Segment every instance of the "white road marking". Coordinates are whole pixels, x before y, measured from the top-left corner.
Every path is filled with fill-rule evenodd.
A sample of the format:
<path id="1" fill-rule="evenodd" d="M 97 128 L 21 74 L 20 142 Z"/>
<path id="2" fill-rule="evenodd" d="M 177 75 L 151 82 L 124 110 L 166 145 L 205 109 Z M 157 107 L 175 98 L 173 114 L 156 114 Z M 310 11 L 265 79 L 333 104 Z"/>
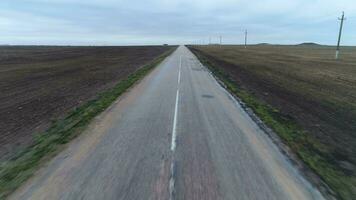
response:
<path id="1" fill-rule="evenodd" d="M 175 171 L 175 166 L 173 161 L 172 160 L 170 171 L 170 175 L 169 186 L 170 198 L 168 199 L 172 200 L 174 199 L 175 191 L 175 177 L 174 179 Z"/>
<path id="2" fill-rule="evenodd" d="M 176 133 L 177 119 L 178 110 L 179 94 L 179 89 L 177 89 L 176 98 L 175 108 L 174 119 L 173 123 L 172 138 L 171 145 L 171 149 L 174 153 L 176 146 L 176 137 L 177 137 Z"/>
<path id="3" fill-rule="evenodd" d="M 181 63 L 182 57 L 183 56 L 180 56 L 179 69 L 178 76 L 178 80 L 176 96 L 175 107 L 174 116 L 173 125 L 172 134 L 171 149 L 174 153 L 176 146 L 176 140 L 177 134 L 176 136 L 177 122 L 178 111 L 179 95 L 179 87 L 181 76 L 181 67 L 182 61 Z"/>
<path id="4" fill-rule="evenodd" d="M 170 197 L 169 199 L 172 200 L 174 199 L 175 187 L 175 171 L 174 158 L 174 154 L 176 147 L 176 141 L 177 133 L 176 135 L 177 123 L 178 112 L 179 94 L 179 90 L 181 75 L 182 56 L 180 56 L 179 65 L 178 77 L 177 88 L 175 105 L 174 116 L 172 132 L 172 138 L 171 145 L 172 157 L 170 173 L 169 187 Z"/>
<path id="5" fill-rule="evenodd" d="M 181 77 L 180 79 L 181 75 L 181 70 L 182 60 L 182 56 L 180 56 L 179 68 L 178 77 L 178 88 L 179 90 L 180 81 Z"/>

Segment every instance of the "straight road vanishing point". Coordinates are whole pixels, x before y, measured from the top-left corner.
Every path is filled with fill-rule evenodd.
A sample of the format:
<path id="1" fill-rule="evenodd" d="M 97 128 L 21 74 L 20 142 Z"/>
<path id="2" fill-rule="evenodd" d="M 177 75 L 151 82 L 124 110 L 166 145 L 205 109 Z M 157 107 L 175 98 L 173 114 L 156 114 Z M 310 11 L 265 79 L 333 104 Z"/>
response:
<path id="1" fill-rule="evenodd" d="M 92 123 L 86 132 L 70 143 L 66 149 L 51 161 L 12 195 L 9 199 L 116 199 L 138 199 L 164 199 L 211 200 L 224 199 L 228 200 L 243 199 L 278 199 L 282 200 L 323 199 L 319 191 L 312 187 L 289 162 L 268 137 L 256 124 L 228 92 L 220 86 L 209 72 L 186 47 L 181 46 L 142 81 L 122 97 Z"/>

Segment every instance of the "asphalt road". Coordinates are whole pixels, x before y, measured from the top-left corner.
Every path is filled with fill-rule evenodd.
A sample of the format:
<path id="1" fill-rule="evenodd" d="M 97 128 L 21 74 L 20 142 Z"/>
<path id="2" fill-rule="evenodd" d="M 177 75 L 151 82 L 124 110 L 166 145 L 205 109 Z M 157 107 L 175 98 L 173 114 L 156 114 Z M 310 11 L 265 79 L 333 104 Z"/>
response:
<path id="1" fill-rule="evenodd" d="M 289 162 L 268 137 L 244 111 L 240 106 L 215 80 L 186 47 L 181 46 L 142 81 L 123 96 L 93 122 L 86 132 L 69 144 L 67 148 L 44 167 L 39 172 L 12 195 L 9 199 L 123 199 L 127 200 L 160 199 L 212 200 L 225 199 L 229 200 L 240 199 L 279 199 L 283 200 L 294 199 L 323 199 L 319 192 L 310 185 Z"/>

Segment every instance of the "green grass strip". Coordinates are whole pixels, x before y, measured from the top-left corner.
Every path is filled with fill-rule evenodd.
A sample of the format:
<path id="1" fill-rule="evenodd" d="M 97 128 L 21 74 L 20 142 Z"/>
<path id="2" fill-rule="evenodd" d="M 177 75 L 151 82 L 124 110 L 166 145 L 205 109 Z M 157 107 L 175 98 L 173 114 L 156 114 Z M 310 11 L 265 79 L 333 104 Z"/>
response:
<path id="1" fill-rule="evenodd" d="M 25 181 L 32 176 L 37 169 L 46 161 L 50 158 L 54 156 L 60 151 L 60 147 L 77 136 L 85 129 L 92 119 L 107 108 L 122 94 L 129 88 L 151 71 L 156 66 L 175 50 L 175 47 L 174 49 L 167 51 L 147 65 L 144 66 L 136 71 L 125 79 L 121 81 L 113 88 L 98 95 L 96 99 L 92 100 L 77 108 L 64 118 L 53 123 L 53 125 L 44 133 L 37 135 L 34 142 L 30 147 L 26 148 L 10 160 L 1 163 L 0 170 L 0 199 L 4 199 L 23 183 Z"/>
<path id="2" fill-rule="evenodd" d="M 252 109 L 257 116 L 268 126 L 297 154 L 301 160 L 309 166 L 315 173 L 319 175 L 324 182 L 335 192 L 338 199 L 353 200 L 356 196 L 356 177 L 347 175 L 336 167 L 333 163 L 333 160 L 328 159 L 327 148 L 315 139 L 309 136 L 307 132 L 303 130 L 293 121 L 284 117 L 278 110 L 263 102 L 247 91 L 240 89 L 235 81 L 226 73 L 220 68 L 214 65 L 201 51 L 192 49 L 193 52 L 204 65 L 208 67 L 211 72 L 224 83 L 229 91 L 239 97 L 248 107 Z"/>

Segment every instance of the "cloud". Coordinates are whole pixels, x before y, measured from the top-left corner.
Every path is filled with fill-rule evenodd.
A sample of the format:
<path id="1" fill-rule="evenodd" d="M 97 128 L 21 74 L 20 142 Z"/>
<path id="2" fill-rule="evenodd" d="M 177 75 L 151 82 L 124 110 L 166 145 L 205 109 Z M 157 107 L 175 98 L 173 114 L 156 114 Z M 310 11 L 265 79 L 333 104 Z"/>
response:
<path id="1" fill-rule="evenodd" d="M 337 18 L 344 9 L 349 20 L 345 23 L 345 36 L 343 42 L 347 44 L 356 44 L 356 40 L 353 36 L 356 32 L 356 4 L 351 0 L 341 0 L 337 1 L 327 0 L 258 0 L 254 1 L 246 0 L 148 0 L 144 1 L 130 0 L 3 0 L 0 10 L 0 24 L 2 28 L 2 34 L 0 34 L 0 43 L 72 44 L 135 44 L 188 43 L 193 41 L 202 40 L 208 41 L 208 37 L 216 37 L 222 34 L 226 43 L 235 43 L 242 42 L 242 34 L 244 29 L 249 29 L 250 41 L 256 43 L 262 42 L 281 43 L 297 43 L 307 41 L 311 41 L 329 44 L 333 44 L 336 39 L 338 24 Z"/>

